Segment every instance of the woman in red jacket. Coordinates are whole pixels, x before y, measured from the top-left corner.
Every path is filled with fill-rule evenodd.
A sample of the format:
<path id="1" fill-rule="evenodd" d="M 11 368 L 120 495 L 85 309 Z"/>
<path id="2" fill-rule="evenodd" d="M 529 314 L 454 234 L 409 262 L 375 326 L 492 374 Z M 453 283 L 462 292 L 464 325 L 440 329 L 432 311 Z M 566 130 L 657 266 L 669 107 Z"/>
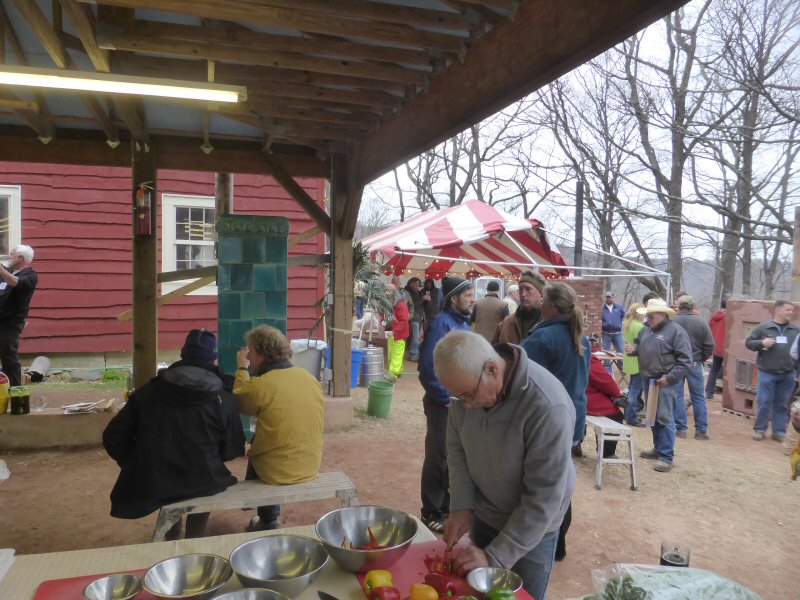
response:
<path id="1" fill-rule="evenodd" d="M 586 392 L 587 396 L 587 414 L 594 416 L 604 416 L 621 424 L 623 420 L 623 413 L 615 403 L 616 399 L 623 396 L 616 382 L 597 357 L 592 355 L 590 363 L 589 378 Z M 617 441 L 604 441 L 603 458 L 612 457 L 615 453 Z"/>

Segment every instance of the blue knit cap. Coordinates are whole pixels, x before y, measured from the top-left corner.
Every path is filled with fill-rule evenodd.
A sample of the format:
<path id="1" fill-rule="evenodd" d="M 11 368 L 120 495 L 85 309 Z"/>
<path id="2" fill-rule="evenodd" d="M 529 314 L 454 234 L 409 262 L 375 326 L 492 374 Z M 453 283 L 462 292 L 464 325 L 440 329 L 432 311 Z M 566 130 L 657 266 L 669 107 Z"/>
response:
<path id="1" fill-rule="evenodd" d="M 180 356 L 184 359 L 208 362 L 213 362 L 217 357 L 217 343 L 216 336 L 210 331 L 203 329 L 193 329 L 188 334 L 185 342 L 181 350 Z"/>

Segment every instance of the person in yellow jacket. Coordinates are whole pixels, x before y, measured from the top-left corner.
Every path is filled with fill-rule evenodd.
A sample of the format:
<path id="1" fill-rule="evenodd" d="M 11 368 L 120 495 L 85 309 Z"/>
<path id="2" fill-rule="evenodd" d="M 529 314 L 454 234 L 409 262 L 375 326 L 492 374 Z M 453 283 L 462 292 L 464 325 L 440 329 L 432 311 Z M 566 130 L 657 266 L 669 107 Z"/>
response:
<path id="1" fill-rule="evenodd" d="M 247 347 L 237 352 L 237 368 L 233 391 L 240 413 L 256 417 L 256 431 L 248 454 L 249 458 L 246 479 L 259 479 L 268 484 L 277 485 L 295 484 L 318 477 L 322 455 L 324 414 L 323 395 L 320 383 L 304 369 L 293 366 L 290 360 L 292 353 L 288 340 L 277 328 L 261 325 L 246 334 Z M 260 506 L 248 527 L 248 532 L 279 528 L 280 505 Z"/>

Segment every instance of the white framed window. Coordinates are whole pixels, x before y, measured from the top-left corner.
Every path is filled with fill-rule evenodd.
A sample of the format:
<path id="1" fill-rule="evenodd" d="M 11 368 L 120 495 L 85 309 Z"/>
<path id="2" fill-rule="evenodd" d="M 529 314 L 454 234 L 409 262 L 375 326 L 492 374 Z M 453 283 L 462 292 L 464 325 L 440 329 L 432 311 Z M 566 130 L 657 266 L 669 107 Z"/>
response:
<path id="1" fill-rule="evenodd" d="M 0 258 L 6 258 L 12 248 L 21 243 L 21 186 L 0 185 Z"/>
<path id="2" fill-rule="evenodd" d="M 163 193 L 162 198 L 162 272 L 204 267 L 216 265 L 217 261 L 214 252 L 215 197 L 172 194 Z M 217 286 L 213 283 L 192 292 L 189 295 L 217 295 Z M 189 280 L 162 283 L 162 295 L 185 285 Z"/>

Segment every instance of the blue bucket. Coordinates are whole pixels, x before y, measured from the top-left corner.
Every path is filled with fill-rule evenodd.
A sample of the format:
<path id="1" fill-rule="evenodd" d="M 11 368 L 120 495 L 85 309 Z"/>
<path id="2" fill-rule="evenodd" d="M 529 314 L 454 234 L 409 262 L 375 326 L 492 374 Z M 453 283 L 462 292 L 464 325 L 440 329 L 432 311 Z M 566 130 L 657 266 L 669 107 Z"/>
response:
<path id="1" fill-rule="evenodd" d="M 351 351 L 351 388 L 355 388 L 358 387 L 360 376 L 361 365 L 363 360 L 364 350 L 353 348 Z M 331 363 L 330 354 L 330 347 L 328 346 L 325 350 L 325 362 L 326 368 L 330 368 Z"/>

